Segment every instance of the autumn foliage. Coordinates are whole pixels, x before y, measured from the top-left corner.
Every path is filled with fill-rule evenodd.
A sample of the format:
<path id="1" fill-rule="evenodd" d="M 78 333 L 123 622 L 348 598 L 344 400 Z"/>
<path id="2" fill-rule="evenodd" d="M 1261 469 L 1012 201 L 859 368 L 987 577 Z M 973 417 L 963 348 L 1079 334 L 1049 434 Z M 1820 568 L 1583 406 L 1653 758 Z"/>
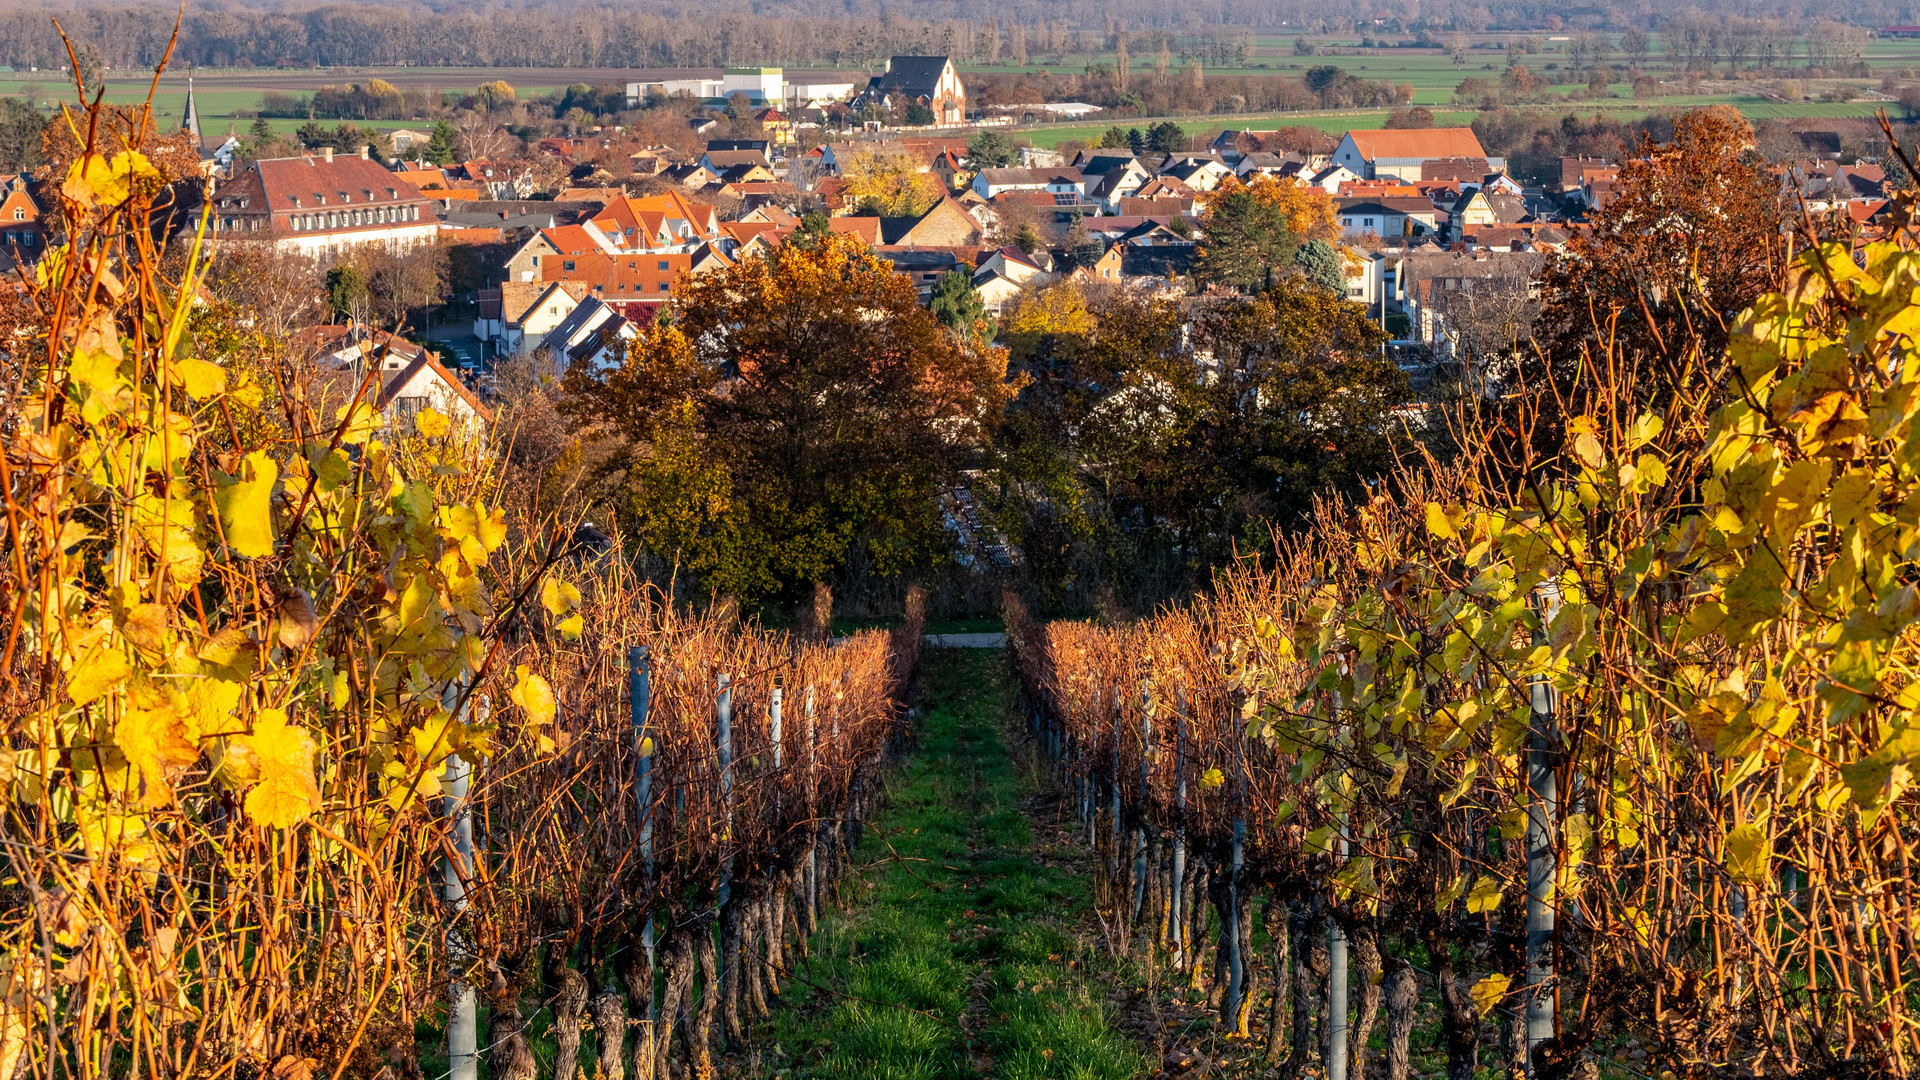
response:
<path id="1" fill-rule="evenodd" d="M 1581 410 L 1553 425 L 1564 435 L 1543 458 L 1498 461 L 1488 425 L 1528 422 L 1524 412 L 1461 416 L 1460 461 L 1413 460 L 1368 498 L 1322 503 L 1311 533 L 1280 543 L 1277 564 L 1224 574 L 1213 599 L 1130 626 L 1011 623 L 1031 699 L 1062 738 L 1062 771 L 1114 796 L 1126 821 L 1179 832 L 1210 870 L 1215 905 L 1269 895 L 1298 927 L 1336 922 L 1353 943 L 1359 1024 L 1371 1024 L 1377 984 L 1423 954 L 1439 981 L 1451 1074 L 1471 1073 L 1482 1017 L 1518 1016 L 1538 994 L 1557 1001 L 1557 1025 L 1531 1058 L 1535 1076 L 1579 1076 L 1585 1058 L 1635 1038 L 1670 1075 L 1911 1075 L 1920 1054 L 1908 988 L 1916 977 L 1909 852 L 1920 838 L 1911 764 L 1920 741 L 1920 637 L 1915 634 L 1920 430 L 1911 366 L 1920 257 L 1904 242 L 1820 245 L 1795 257 L 1775 290 L 1725 322 L 1724 387 L 1686 380 L 1649 408 L 1641 381 L 1660 358 L 1600 351 Z M 1526 978 L 1529 849 L 1548 859 L 1534 894 L 1555 914 L 1545 981 Z M 1291 1040 L 1296 1064 L 1320 1052 L 1274 1008 L 1268 1061 Z M 1250 921 L 1236 929 L 1223 905 L 1219 950 L 1251 957 Z M 1113 897 L 1132 898 L 1126 860 L 1114 859 Z M 1672 296 L 1674 319 L 1699 296 Z M 1222 1020 L 1247 1035 L 1246 1011 Z"/>
<path id="2" fill-rule="evenodd" d="M 1005 352 L 950 330 L 919 303 L 914 287 L 850 236 L 828 234 L 790 242 L 765 256 L 683 282 L 668 312 L 636 342 L 621 367 L 598 375 L 572 375 L 579 417 L 602 420 L 630 440 L 636 451 L 628 521 L 638 541 L 703 575 L 710 587 L 748 597 L 804 588 L 855 558 L 889 575 L 937 560 L 946 543 L 935 496 L 954 476 L 964 454 L 983 440 L 1009 396 Z"/>
<path id="3" fill-rule="evenodd" d="M 877 632 L 835 651 L 761 635 L 723 612 L 695 617 L 575 549 L 573 522 L 508 520 L 475 432 L 430 409 L 396 420 L 373 410 L 379 366 L 351 377 L 342 407 L 322 407 L 324 378 L 281 353 L 274 338 L 228 325 L 220 303 L 199 303 L 213 241 L 203 219 L 183 261 L 167 262 L 154 244 L 154 201 L 168 179 L 141 148 L 154 145 L 151 110 L 97 108 L 73 115 L 78 141 L 58 185 L 63 236 L 24 285 L 30 308 L 7 347 L 24 380 L 0 443 L 8 531 L 0 562 L 1 783 L 0 1076 L 372 1075 L 389 1066 L 418 1073 L 417 1026 L 445 1023 L 448 982 L 489 987 L 497 973 L 599 967 L 650 918 L 668 950 L 712 867 L 724 861 L 754 890 L 792 869 L 769 861 L 774 837 L 788 855 L 810 849 L 826 816 L 846 821 L 892 727 L 903 668 Z M 768 753 L 765 704 L 777 685 L 797 698 L 784 752 L 807 767 L 774 774 L 759 756 L 729 777 L 730 803 L 715 769 L 714 689 L 725 674 L 738 675 L 737 699 L 763 710 L 737 727 L 746 755 Z M 651 650 L 656 709 L 636 731 L 621 660 L 631 645 Z M 891 341 L 912 388 L 950 402 L 968 371 L 914 364 L 906 337 Z M 598 775 L 591 831 L 554 815 L 586 773 Z M 456 859 L 451 818 L 480 805 L 487 815 L 470 862 Z M 651 861 L 601 857 L 634 847 L 645 818 L 661 838 Z M 652 803 L 634 799 L 640 760 L 656 761 Z"/>

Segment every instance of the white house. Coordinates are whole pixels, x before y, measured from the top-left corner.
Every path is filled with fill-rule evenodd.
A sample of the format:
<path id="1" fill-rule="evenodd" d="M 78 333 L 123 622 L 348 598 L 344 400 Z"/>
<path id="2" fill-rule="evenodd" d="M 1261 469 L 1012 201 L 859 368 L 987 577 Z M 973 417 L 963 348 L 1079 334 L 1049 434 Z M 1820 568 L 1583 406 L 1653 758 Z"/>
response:
<path id="1" fill-rule="evenodd" d="M 983 199 L 992 199 L 995 195 L 1009 191 L 1045 191 L 1055 196 L 1056 202 L 1077 203 L 1085 191 L 1086 181 L 1080 170 L 1072 167 L 1053 168 L 1014 168 L 982 169 L 977 173 L 971 186 Z"/>
<path id="2" fill-rule="evenodd" d="M 583 281 L 557 280 L 527 282 L 507 281 L 500 288 L 481 290 L 478 316 L 474 324 L 474 336 L 493 343 L 499 355 L 508 356 L 520 354 L 539 342 L 565 319 L 591 291 L 591 286 Z"/>
<path id="3" fill-rule="evenodd" d="M 1422 167 L 1426 162 L 1438 159 L 1487 159 L 1487 155 L 1472 128 L 1452 128 L 1351 130 L 1346 133 L 1333 156 L 1333 163 L 1345 167 L 1364 180 L 1394 177 L 1412 182 L 1423 180 Z"/>
<path id="4" fill-rule="evenodd" d="M 349 397 L 359 392 L 371 364 L 376 370 L 377 395 L 371 402 L 391 427 L 402 428 L 423 408 L 434 408 L 459 426 L 490 424 L 492 414 L 458 376 L 443 366 L 428 348 L 393 335 L 356 324 L 313 327 L 296 334 L 293 345 L 313 361 L 333 397 Z"/>

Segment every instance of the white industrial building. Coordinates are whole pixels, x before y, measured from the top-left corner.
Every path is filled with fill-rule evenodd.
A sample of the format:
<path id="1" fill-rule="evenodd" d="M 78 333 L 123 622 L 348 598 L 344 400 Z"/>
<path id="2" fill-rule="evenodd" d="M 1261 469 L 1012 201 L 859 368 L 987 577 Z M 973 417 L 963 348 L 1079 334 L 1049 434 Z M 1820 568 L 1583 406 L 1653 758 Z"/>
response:
<path id="1" fill-rule="evenodd" d="M 723 68 L 719 77 L 630 82 L 626 85 L 629 105 L 638 105 L 654 90 L 666 96 L 685 94 L 704 100 L 727 99 L 743 93 L 751 104 L 806 108 L 841 100 L 853 94 L 854 84 L 850 82 L 824 82 L 817 76 L 790 83 L 785 79 L 784 69 L 775 67 Z"/>

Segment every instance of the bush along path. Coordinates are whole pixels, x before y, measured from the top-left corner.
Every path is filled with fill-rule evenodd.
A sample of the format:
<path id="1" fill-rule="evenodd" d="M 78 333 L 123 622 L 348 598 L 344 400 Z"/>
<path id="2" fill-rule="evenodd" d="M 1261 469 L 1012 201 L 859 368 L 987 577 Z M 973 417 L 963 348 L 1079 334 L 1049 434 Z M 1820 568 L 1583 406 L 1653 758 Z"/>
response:
<path id="1" fill-rule="evenodd" d="M 838 887 L 839 912 L 826 915 L 806 957 L 781 987 L 785 1006 L 754 1027 L 749 1075 L 848 1079 L 982 1076 L 1098 1080 L 1144 1075 L 1149 1069 L 1103 990 L 1117 973 L 1104 966 L 1092 904 L 1092 881 L 1079 848 L 1037 842 L 1053 832 L 1027 812 L 1047 805 L 1035 771 L 1023 769 L 1004 732 L 1016 699 L 1004 652 L 984 649 L 940 649 L 927 652 L 915 747 L 888 776 L 887 791 Z"/>

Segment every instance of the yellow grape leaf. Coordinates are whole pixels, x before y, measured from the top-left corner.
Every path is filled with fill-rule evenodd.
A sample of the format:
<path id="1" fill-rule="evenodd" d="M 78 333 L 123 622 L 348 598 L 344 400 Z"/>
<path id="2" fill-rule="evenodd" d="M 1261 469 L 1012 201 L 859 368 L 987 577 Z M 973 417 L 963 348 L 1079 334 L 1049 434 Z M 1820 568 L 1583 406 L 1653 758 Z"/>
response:
<path id="1" fill-rule="evenodd" d="M 1497 910 L 1502 901 L 1501 886 L 1496 878 L 1489 876 L 1481 876 L 1476 881 L 1466 898 L 1466 907 L 1469 913 L 1478 914 Z"/>
<path id="2" fill-rule="evenodd" d="M 1457 539 L 1457 531 L 1447 517 L 1444 510 L 1438 503 L 1428 502 L 1425 506 L 1425 525 L 1430 534 L 1439 539 Z"/>
<path id="3" fill-rule="evenodd" d="M 449 428 L 449 420 L 445 415 L 431 408 L 425 408 L 415 414 L 415 428 L 422 437 L 437 438 L 446 434 Z"/>
<path id="4" fill-rule="evenodd" d="M 542 584 L 542 605 L 549 612 L 557 617 L 575 609 L 580 605 L 581 597 L 578 588 L 556 577 L 549 576 Z"/>
<path id="5" fill-rule="evenodd" d="M 289 724 L 284 710 L 264 709 L 256 717 L 253 734 L 235 740 L 253 752 L 258 762 L 259 781 L 246 796 L 244 805 L 249 818 L 257 824 L 280 829 L 292 827 L 320 808 L 320 795 L 313 773 L 314 742 L 301 726 Z"/>
<path id="6" fill-rule="evenodd" d="M 144 155 L 137 151 L 122 150 L 109 160 L 98 154 L 89 154 L 71 166 L 61 190 L 66 197 L 87 207 L 99 205 L 116 206 L 128 200 L 136 181 L 159 182 L 162 178 Z"/>
<path id="7" fill-rule="evenodd" d="M 1480 1015 L 1484 1016 L 1490 1012 L 1506 994 L 1511 981 L 1510 977 L 1505 974 L 1496 973 L 1485 976 L 1470 988 L 1469 995 Z"/>
<path id="8" fill-rule="evenodd" d="M 265 390 L 250 373 L 242 372 L 233 382 L 228 396 L 233 403 L 247 410 L 257 409 L 265 399 Z"/>
<path id="9" fill-rule="evenodd" d="M 1209 768 L 1199 778 L 1199 785 L 1203 791 L 1210 791 L 1221 787 L 1224 782 L 1224 775 L 1219 768 Z"/>
<path id="10" fill-rule="evenodd" d="M 192 726 L 203 735 L 234 731 L 236 727 L 233 716 L 244 690 L 243 684 L 203 674 L 198 678 L 173 680 L 176 685 L 184 684 L 184 688 L 176 702 L 176 709 L 186 713 Z"/>
<path id="11" fill-rule="evenodd" d="M 1455 876 L 1452 882 L 1436 890 L 1436 911 L 1445 913 L 1467 890 L 1467 879 L 1464 873 Z"/>
<path id="12" fill-rule="evenodd" d="M 1502 839 L 1519 839 L 1525 836 L 1527 825 L 1527 814 L 1525 810 L 1513 810 L 1495 814 L 1495 824 Z"/>
<path id="13" fill-rule="evenodd" d="M 1771 852 L 1771 842 L 1765 831 L 1754 824 L 1742 824 L 1731 829 L 1726 836 L 1723 851 L 1725 865 L 1730 875 L 1736 880 L 1755 885 L 1765 885 L 1769 879 L 1769 867 Z"/>
<path id="14" fill-rule="evenodd" d="M 227 388 L 227 372 L 217 364 L 196 358 L 188 358 L 178 361 L 178 373 L 187 392 L 194 399 L 205 399 L 218 395 Z"/>
<path id="15" fill-rule="evenodd" d="M 577 612 L 557 623 L 556 627 L 561 633 L 566 641 L 572 642 L 580 640 L 584 627 L 583 616 Z"/>
<path id="16" fill-rule="evenodd" d="M 1573 435 L 1573 449 L 1576 456 L 1590 467 L 1598 468 L 1605 460 L 1604 449 L 1595 435 L 1596 427 L 1592 418 L 1583 416 L 1574 419 L 1568 423 L 1568 432 Z"/>
<path id="17" fill-rule="evenodd" d="M 263 450 L 247 454 L 245 471 L 250 471 L 254 479 L 238 481 L 216 492 L 214 497 L 229 548 L 246 557 L 263 557 L 272 554 L 274 543 L 271 515 L 271 495 L 278 476 L 278 465 Z"/>
<path id="18" fill-rule="evenodd" d="M 106 351 L 94 350 L 74 356 L 68 363 L 69 379 L 99 393 L 109 392 L 117 388 L 122 381 L 120 371 L 121 359 L 110 355 Z"/>
<path id="19" fill-rule="evenodd" d="M 655 751 L 653 741 L 651 737 L 647 737 L 642 740 L 639 752 L 639 756 L 643 758 L 651 757 Z"/>
<path id="20" fill-rule="evenodd" d="M 557 712 L 556 700 L 549 684 L 542 676 L 532 673 L 526 664 L 516 666 L 516 685 L 509 690 L 509 698 L 526 711 L 533 722 L 543 724 L 552 722 Z"/>
<path id="21" fill-rule="evenodd" d="M 353 406 L 350 416 L 348 407 L 342 406 L 336 410 L 336 419 L 342 424 L 340 443 L 347 445 L 358 445 L 367 442 L 380 427 L 381 417 L 371 404 L 363 402 Z"/>
<path id="22" fill-rule="evenodd" d="M 168 624 L 167 608 L 159 604 L 145 603 L 128 609 L 122 619 L 121 630 L 125 637 L 138 648 L 147 653 L 157 653 L 163 648 Z"/>
<path id="23" fill-rule="evenodd" d="M 160 806 L 172 801 L 172 792 L 165 775 L 166 770 L 192 764 L 199 756 L 196 734 L 171 708 L 149 710 L 127 710 L 115 727 L 114 740 L 143 781 L 145 803 L 150 806 Z"/>
<path id="24" fill-rule="evenodd" d="M 126 658 L 115 649 L 106 649 L 95 653 L 78 663 L 68 675 L 68 695 L 74 704 L 83 705 L 95 700 L 127 678 L 131 670 Z"/>
<path id="25" fill-rule="evenodd" d="M 490 553 L 499 549 L 506 540 L 507 530 L 503 508 L 496 507 L 490 511 L 479 512 L 477 516 L 477 535 L 486 551 Z"/>

